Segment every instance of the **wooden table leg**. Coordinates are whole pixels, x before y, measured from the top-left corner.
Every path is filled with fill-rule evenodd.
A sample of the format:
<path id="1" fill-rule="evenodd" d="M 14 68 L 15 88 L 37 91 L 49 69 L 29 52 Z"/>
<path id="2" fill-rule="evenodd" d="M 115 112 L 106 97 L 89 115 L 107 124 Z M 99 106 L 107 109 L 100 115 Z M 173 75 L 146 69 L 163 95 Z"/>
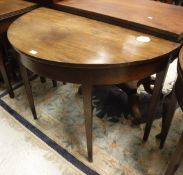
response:
<path id="1" fill-rule="evenodd" d="M 180 140 L 175 153 L 172 158 L 165 173 L 165 175 L 174 175 L 174 174 L 179 166 L 183 158 L 183 132 L 180 139 Z"/>
<path id="2" fill-rule="evenodd" d="M 157 103 L 160 98 L 160 97 L 162 90 L 164 82 L 166 75 L 169 65 L 169 63 L 168 63 L 164 70 L 156 74 L 156 78 L 153 92 L 150 105 L 149 106 L 147 117 L 147 122 L 145 128 L 143 139 L 144 141 L 148 141 L 147 140 L 149 136 L 152 125 L 154 119 L 157 106 L 158 103 Z"/>
<path id="3" fill-rule="evenodd" d="M 89 82 L 84 83 L 82 85 L 83 101 L 84 107 L 85 123 L 86 132 L 87 146 L 88 156 L 88 160 L 91 162 L 93 162 L 93 156 L 92 139 L 92 127 L 93 119 L 92 102 L 92 84 Z"/>
<path id="4" fill-rule="evenodd" d="M 163 106 L 163 110 L 162 127 L 161 132 L 159 136 L 156 137 L 160 139 L 160 149 L 164 148 L 163 147 L 168 134 L 171 124 L 174 114 L 176 107 L 177 102 L 175 94 L 174 87 L 172 91 L 166 98 Z"/>
<path id="5" fill-rule="evenodd" d="M 21 74 L 25 87 L 26 93 L 28 100 L 31 110 L 31 111 L 33 115 L 34 119 L 37 119 L 37 116 L 35 108 L 34 101 L 31 88 L 30 81 L 29 81 L 27 69 L 20 63 L 19 64 Z"/>
<path id="6" fill-rule="evenodd" d="M 6 86 L 7 89 L 9 94 L 10 98 L 14 98 L 14 93 L 11 85 L 7 71 L 7 69 L 5 65 L 5 62 L 4 62 L 2 50 L 0 48 L 0 70 L 2 74 L 4 82 L 5 82 Z"/>

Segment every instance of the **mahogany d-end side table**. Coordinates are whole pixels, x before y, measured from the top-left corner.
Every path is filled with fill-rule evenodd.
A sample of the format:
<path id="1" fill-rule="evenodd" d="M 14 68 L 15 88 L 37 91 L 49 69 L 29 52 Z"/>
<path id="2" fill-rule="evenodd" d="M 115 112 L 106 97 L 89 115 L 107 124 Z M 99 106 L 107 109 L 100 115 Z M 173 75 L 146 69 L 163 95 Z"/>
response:
<path id="1" fill-rule="evenodd" d="M 34 118 L 37 118 L 32 94 L 27 74 L 27 69 L 28 69 L 40 75 L 60 81 L 82 84 L 85 121 L 88 156 L 88 161 L 93 161 L 92 140 L 92 121 L 93 117 L 92 112 L 92 87 L 95 85 L 100 85 L 119 84 L 125 82 L 141 79 L 157 72 L 159 76 L 156 81 L 155 88 L 156 95 L 160 94 L 162 84 L 168 63 L 169 59 L 172 55 L 177 54 L 180 48 L 180 44 L 169 41 L 135 31 L 105 23 L 67 13 L 45 8 L 40 8 L 30 12 L 16 20 L 10 27 L 8 31 L 8 38 L 10 42 L 20 55 L 19 60 L 22 74 L 28 98 Z"/>
<path id="2" fill-rule="evenodd" d="M 1 0 L 0 3 L 0 34 L 6 32 L 10 24 L 18 17 L 23 14 L 32 10 L 36 8 L 37 6 L 35 3 L 27 2 L 23 0 Z M 10 82 L 7 70 L 5 63 L 5 57 L 3 52 L 1 48 L 0 49 L 0 70 L 2 74 L 4 81 L 10 97 L 12 98 L 14 97 L 14 93 Z"/>

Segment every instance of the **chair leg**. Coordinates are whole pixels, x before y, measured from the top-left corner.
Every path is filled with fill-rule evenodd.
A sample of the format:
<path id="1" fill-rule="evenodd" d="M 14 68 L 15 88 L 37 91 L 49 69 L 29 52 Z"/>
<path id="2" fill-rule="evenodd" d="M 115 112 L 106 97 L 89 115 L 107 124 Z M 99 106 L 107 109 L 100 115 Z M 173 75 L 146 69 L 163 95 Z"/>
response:
<path id="1" fill-rule="evenodd" d="M 160 149 L 164 148 L 163 147 L 168 134 L 171 124 L 174 114 L 176 107 L 177 102 L 176 97 L 174 92 L 174 88 L 171 93 L 166 97 L 163 107 L 163 111 L 162 126 L 161 132 L 159 137 L 160 139 Z"/>
<path id="2" fill-rule="evenodd" d="M 174 175 L 174 174 L 179 166 L 183 158 L 183 132 L 180 139 L 180 140 L 175 153 L 172 158 L 165 173 L 165 175 Z"/>
<path id="3" fill-rule="evenodd" d="M 46 82 L 46 78 L 45 78 L 41 76 L 40 75 L 40 79 L 41 83 L 45 83 Z M 57 81 L 53 80 L 52 79 L 53 87 L 57 87 Z"/>
<path id="4" fill-rule="evenodd" d="M 5 65 L 5 62 L 4 62 L 2 50 L 0 48 L 0 69 L 5 83 L 9 94 L 10 98 L 14 98 L 14 93 L 11 85 L 7 71 L 7 69 Z"/>
<path id="5" fill-rule="evenodd" d="M 132 122 L 132 124 L 137 125 L 141 124 L 142 120 L 141 113 L 138 106 L 138 95 L 136 94 L 132 94 L 128 96 L 129 100 L 129 105 L 131 113 L 133 117 Z"/>
<path id="6" fill-rule="evenodd" d="M 57 81 L 53 80 L 52 79 L 53 87 L 57 87 Z"/>
<path id="7" fill-rule="evenodd" d="M 21 74 L 25 87 L 26 93 L 28 100 L 31 110 L 32 114 L 35 120 L 36 118 L 37 120 L 37 116 L 35 108 L 34 101 L 31 88 L 30 81 L 29 81 L 27 69 L 20 63 L 19 64 Z"/>
<path id="8" fill-rule="evenodd" d="M 44 77 L 40 76 L 40 79 L 41 83 L 45 83 L 46 81 L 46 79 Z"/>
<path id="9" fill-rule="evenodd" d="M 143 139 L 144 141 L 148 141 L 147 140 L 149 136 L 152 125 L 154 118 L 157 106 L 158 103 L 157 103 L 160 98 L 161 93 L 163 86 L 165 78 L 169 65 L 169 63 L 168 63 L 165 69 L 162 71 L 158 73 L 157 73 L 156 77 L 155 84 L 152 96 L 150 105 L 149 106 L 147 117 L 147 122 L 145 128 Z"/>
<path id="10" fill-rule="evenodd" d="M 85 123 L 86 133 L 87 145 L 88 155 L 88 159 L 91 163 L 93 161 L 93 157 L 92 142 L 92 125 L 93 121 L 92 106 L 92 84 L 88 83 L 86 83 L 82 84 L 83 99 L 84 107 Z"/>

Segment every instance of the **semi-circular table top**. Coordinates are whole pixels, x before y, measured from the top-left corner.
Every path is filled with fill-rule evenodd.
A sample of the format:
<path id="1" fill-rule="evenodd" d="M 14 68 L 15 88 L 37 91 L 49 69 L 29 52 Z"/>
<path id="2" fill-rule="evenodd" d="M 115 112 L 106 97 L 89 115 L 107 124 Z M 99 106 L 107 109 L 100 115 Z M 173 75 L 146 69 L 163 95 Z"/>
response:
<path id="1" fill-rule="evenodd" d="M 22 14 L 31 10 L 32 9 L 34 9 L 37 5 L 37 4 L 23 0 L 0 0 L 0 20 L 3 20 L 8 18 L 12 16 Z"/>
<path id="2" fill-rule="evenodd" d="M 11 44 L 19 51 L 38 61 L 44 61 L 54 63 L 58 65 L 76 67 L 111 67 L 138 64 L 151 61 L 167 55 L 176 50 L 180 47 L 180 44 L 169 41 L 135 31 L 105 23 L 59 11 L 43 8 L 39 8 L 24 15 L 17 19 L 10 27 L 8 31 L 8 37 Z"/>

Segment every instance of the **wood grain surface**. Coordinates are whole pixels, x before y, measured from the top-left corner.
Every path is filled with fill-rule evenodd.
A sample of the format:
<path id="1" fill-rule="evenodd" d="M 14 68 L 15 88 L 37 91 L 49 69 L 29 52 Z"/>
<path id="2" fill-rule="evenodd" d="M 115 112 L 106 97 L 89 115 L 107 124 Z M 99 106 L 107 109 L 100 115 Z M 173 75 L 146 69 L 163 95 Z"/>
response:
<path id="1" fill-rule="evenodd" d="M 0 0 L 0 20 L 3 20 L 16 15 L 22 14 L 31 10 L 32 9 L 34 9 L 37 5 L 34 3 L 22 0 Z"/>
<path id="2" fill-rule="evenodd" d="M 12 45 L 18 50 L 37 59 L 69 65 L 83 67 L 92 66 L 96 67 L 114 66 L 121 66 L 143 62 L 151 61 L 169 53 L 180 47 L 180 44 L 172 42 L 149 35 L 145 35 L 142 33 L 97 21 L 63 12 L 58 11 L 45 8 L 40 8 L 30 12 L 16 20 L 10 27 L 8 31 L 8 37 Z M 139 41 L 139 39 L 145 39 L 150 40 L 147 42 Z"/>
<path id="3" fill-rule="evenodd" d="M 161 34 L 168 35 L 172 37 L 180 36 L 183 31 L 183 7 L 147 0 L 126 0 L 128 1 L 122 0 L 63 0 L 57 3 L 56 8 L 61 10 L 65 10 L 76 13 L 86 15 L 88 14 L 91 18 L 95 17 L 96 18 L 102 18 L 102 20 L 106 20 L 108 17 L 108 21 L 112 23 L 113 22 L 120 23 L 120 22 L 124 23 L 128 28 L 130 25 L 147 30 L 153 31 Z M 103 14 L 103 19 L 102 17 Z"/>

